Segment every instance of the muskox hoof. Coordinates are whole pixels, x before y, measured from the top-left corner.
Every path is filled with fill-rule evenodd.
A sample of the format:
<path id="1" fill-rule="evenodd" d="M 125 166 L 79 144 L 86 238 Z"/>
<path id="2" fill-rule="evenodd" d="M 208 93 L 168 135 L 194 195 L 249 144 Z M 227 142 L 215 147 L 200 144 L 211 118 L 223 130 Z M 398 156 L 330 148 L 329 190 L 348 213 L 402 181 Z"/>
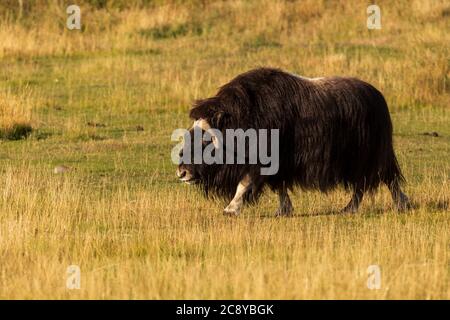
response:
<path id="1" fill-rule="evenodd" d="M 291 208 L 286 209 L 278 208 L 276 212 L 275 211 L 275 216 L 278 217 L 288 217 L 293 215 L 293 209 Z"/>
<path id="2" fill-rule="evenodd" d="M 408 201 L 400 203 L 401 204 L 397 204 L 397 210 L 400 212 L 402 212 L 410 210 L 414 208 L 414 207 L 410 201 L 408 199 Z"/>
<path id="3" fill-rule="evenodd" d="M 396 206 L 398 211 L 405 211 L 413 209 L 413 205 L 411 203 L 409 199 L 404 193 L 400 192 L 399 196 L 398 197 L 395 202 L 396 202 Z"/>
<path id="4" fill-rule="evenodd" d="M 234 208 L 230 208 L 226 207 L 223 212 L 224 215 L 227 216 L 238 216 L 239 214 L 239 210 Z"/>
<path id="5" fill-rule="evenodd" d="M 352 205 L 348 205 L 342 209 L 341 212 L 342 213 L 346 214 L 353 213 L 357 213 L 358 209 L 359 208 Z"/>

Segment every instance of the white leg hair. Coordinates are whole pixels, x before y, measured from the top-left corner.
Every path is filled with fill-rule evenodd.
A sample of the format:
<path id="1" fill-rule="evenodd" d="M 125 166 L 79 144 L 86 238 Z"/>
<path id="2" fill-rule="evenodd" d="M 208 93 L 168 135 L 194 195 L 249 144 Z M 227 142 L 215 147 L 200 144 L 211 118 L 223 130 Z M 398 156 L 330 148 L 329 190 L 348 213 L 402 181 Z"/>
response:
<path id="1" fill-rule="evenodd" d="M 227 207 L 224 210 L 224 214 L 227 215 L 239 215 L 243 202 L 243 197 L 244 195 L 248 190 L 251 186 L 251 180 L 250 178 L 247 174 L 239 183 L 234 197 Z"/>

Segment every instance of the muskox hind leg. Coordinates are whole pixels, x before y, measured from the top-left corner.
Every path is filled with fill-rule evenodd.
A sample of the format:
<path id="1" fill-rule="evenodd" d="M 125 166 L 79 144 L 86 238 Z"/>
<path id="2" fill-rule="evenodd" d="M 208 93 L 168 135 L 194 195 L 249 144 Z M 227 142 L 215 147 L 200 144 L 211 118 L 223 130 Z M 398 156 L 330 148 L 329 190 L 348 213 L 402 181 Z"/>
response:
<path id="1" fill-rule="evenodd" d="M 276 216 L 288 216 L 292 215 L 293 211 L 293 207 L 290 199 L 288 193 L 287 188 L 283 185 L 282 189 L 278 191 L 279 201 L 279 207 L 275 213 Z"/>
<path id="2" fill-rule="evenodd" d="M 392 198 L 396 206 L 399 211 L 407 210 L 411 208 L 411 204 L 407 195 L 403 193 L 398 182 L 394 182 L 390 184 L 388 184 L 388 187 L 391 193 Z"/>
<path id="3" fill-rule="evenodd" d="M 252 183 L 251 178 L 247 174 L 239 183 L 234 197 L 227 207 L 224 210 L 224 215 L 239 215 L 242 206 L 245 193 L 251 188 Z"/>
<path id="4" fill-rule="evenodd" d="M 342 212 L 347 213 L 356 213 L 363 198 L 364 192 L 362 189 L 356 189 L 354 192 L 350 201 L 342 211 Z"/>

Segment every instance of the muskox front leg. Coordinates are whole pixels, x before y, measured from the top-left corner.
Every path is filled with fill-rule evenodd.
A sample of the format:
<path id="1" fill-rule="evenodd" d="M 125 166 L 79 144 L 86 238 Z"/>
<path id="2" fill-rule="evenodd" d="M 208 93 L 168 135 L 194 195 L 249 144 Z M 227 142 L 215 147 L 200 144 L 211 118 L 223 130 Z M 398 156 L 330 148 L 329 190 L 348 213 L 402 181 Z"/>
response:
<path id="1" fill-rule="evenodd" d="M 291 201 L 289 197 L 287 188 L 284 185 L 282 189 L 278 191 L 279 201 L 279 207 L 275 213 L 276 216 L 288 216 L 292 215 L 293 211 L 293 207 Z"/>
<path id="2" fill-rule="evenodd" d="M 239 215 L 243 202 L 243 198 L 245 194 L 249 189 L 250 188 L 252 183 L 251 179 L 247 174 L 239 183 L 234 197 L 227 207 L 224 210 L 224 215 L 235 215 L 235 216 Z"/>

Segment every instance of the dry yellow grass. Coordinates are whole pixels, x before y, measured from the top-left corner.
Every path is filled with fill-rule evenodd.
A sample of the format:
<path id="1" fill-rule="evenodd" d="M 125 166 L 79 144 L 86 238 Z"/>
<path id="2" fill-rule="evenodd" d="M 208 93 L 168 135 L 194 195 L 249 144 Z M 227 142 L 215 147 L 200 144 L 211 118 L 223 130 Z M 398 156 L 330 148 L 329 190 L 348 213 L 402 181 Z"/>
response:
<path id="1" fill-rule="evenodd" d="M 220 216 L 221 206 L 204 200 L 184 186 L 162 184 L 131 191 L 119 185 L 111 194 L 102 183 L 95 186 L 74 174 L 63 176 L 35 172 L 25 165 L 14 169 L 8 168 L 2 176 L 2 189 L 0 237 L 1 281 L 0 296 L 4 298 L 109 298 L 129 299 L 193 298 L 330 299 L 389 299 L 408 298 L 433 299 L 449 297 L 448 247 L 450 239 L 448 212 L 425 206 L 411 213 L 400 214 L 390 210 L 390 198 L 384 192 L 373 200 L 375 207 L 369 214 L 366 209 L 372 205 L 368 199 L 363 209 L 364 214 L 346 216 L 325 214 L 334 206 L 344 204 L 348 196 L 339 191 L 329 198 L 316 193 L 294 197 L 299 215 L 289 219 L 276 219 L 270 216 L 276 205 L 274 197 L 265 197 L 263 208 L 248 209 L 242 217 L 233 219 Z M 448 185 L 438 189 L 428 183 L 411 190 L 411 197 L 423 204 L 449 194 Z M 81 267 L 81 290 L 69 290 L 65 287 L 66 269 L 71 263 Z M 367 289 L 367 267 L 375 264 L 381 267 L 381 290 Z M 421 195 L 423 189 L 430 190 L 426 195 Z"/>
<path id="2" fill-rule="evenodd" d="M 94 1 L 81 1 L 83 31 L 70 31 L 65 28 L 65 7 L 61 1 L 41 1 L 24 9 L 18 20 L 15 1 L 0 15 L 0 123 L 4 127 L 16 122 L 32 123 L 37 130 L 28 140 L 0 142 L 0 298 L 109 299 L 227 298 L 246 299 L 450 299 L 450 253 L 449 178 L 450 168 L 449 63 L 450 49 L 449 4 L 445 1 L 381 1 L 382 30 L 372 31 L 366 29 L 366 3 L 358 1 L 192 1 L 186 4 L 171 2 L 153 6 L 127 5 L 120 11 L 113 0 L 108 8 L 97 8 Z M 277 67 L 308 76 L 343 75 L 356 76 L 376 85 L 385 95 L 393 117 L 395 148 L 408 183 L 405 190 L 417 206 L 407 214 L 394 211 L 386 189 L 365 200 L 358 215 L 333 214 L 347 203 L 349 195 L 340 189 L 327 195 L 297 191 L 293 196 L 296 216 L 278 220 L 271 215 L 277 207 L 276 197 L 268 192 L 255 207 L 245 208 L 241 217 L 232 219 L 221 216 L 223 202 L 205 199 L 194 189 L 177 183 L 170 158 L 172 129 L 188 126 L 187 110 L 194 99 L 210 96 L 220 86 L 239 73 L 260 65 Z M 81 289 L 66 289 L 67 267 L 74 264 L 81 268 Z M 367 288 L 369 264 L 381 266 L 381 288 L 373 291 Z M 66 174 L 53 174 L 53 167 L 64 164 L 71 168 Z M 422 134 L 436 130 L 438 137 Z"/>

